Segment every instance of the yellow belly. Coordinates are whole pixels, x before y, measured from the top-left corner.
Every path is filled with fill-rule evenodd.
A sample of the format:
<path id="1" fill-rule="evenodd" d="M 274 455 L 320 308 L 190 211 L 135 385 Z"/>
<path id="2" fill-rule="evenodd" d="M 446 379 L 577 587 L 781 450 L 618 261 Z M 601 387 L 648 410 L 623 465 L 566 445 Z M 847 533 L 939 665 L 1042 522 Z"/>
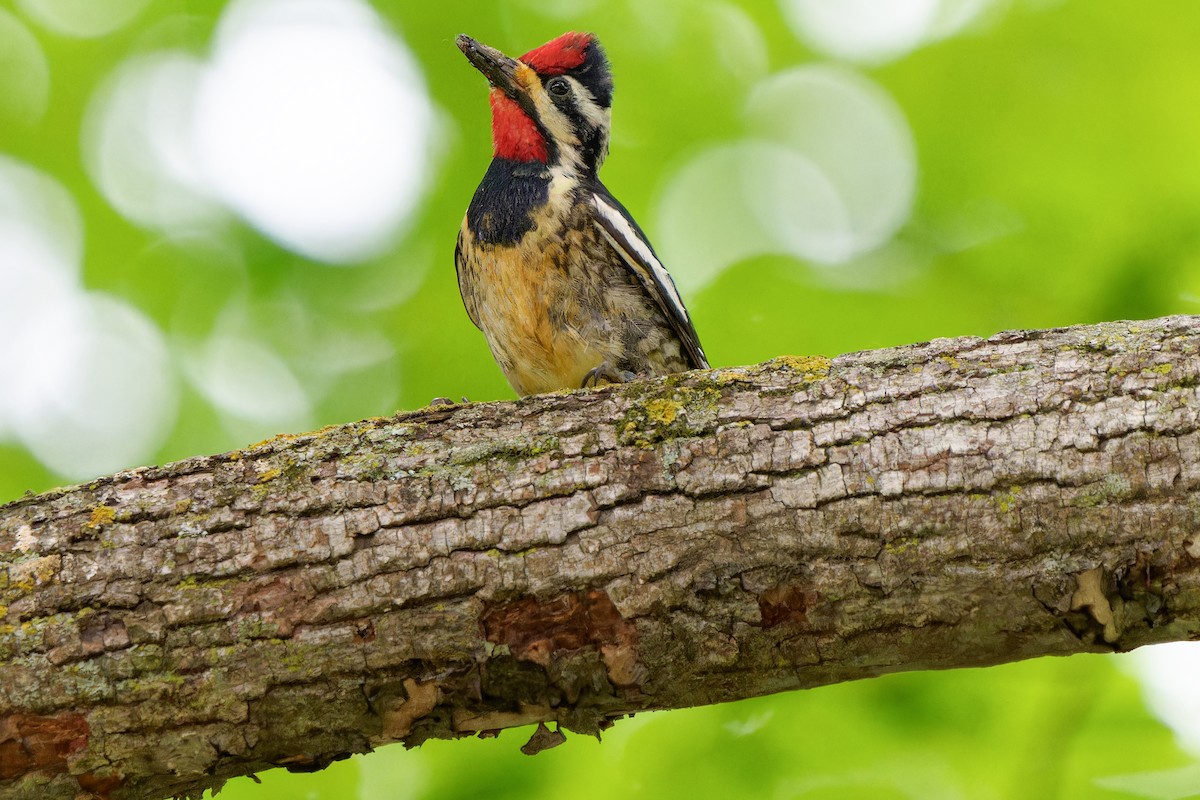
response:
<path id="1" fill-rule="evenodd" d="M 497 248 L 476 259 L 476 285 L 478 322 L 500 367 L 516 392 L 523 395 L 580 387 L 585 375 L 608 358 L 617 358 L 617 349 L 593 328 L 585 330 L 579 322 L 586 316 L 577 293 L 563 269 L 554 262 L 554 253 L 531 254 L 518 248 Z"/>

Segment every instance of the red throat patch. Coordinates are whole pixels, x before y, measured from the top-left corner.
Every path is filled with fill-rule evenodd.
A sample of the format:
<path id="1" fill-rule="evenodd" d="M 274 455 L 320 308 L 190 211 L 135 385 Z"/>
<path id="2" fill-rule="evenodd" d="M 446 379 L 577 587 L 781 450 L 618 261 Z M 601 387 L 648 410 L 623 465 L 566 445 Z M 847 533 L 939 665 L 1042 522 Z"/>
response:
<path id="1" fill-rule="evenodd" d="M 588 47 L 594 39 L 593 34 L 578 32 L 568 32 L 525 54 L 518 59 L 544 75 L 553 75 L 560 74 L 580 66 L 585 60 Z"/>
<path id="2" fill-rule="evenodd" d="M 494 151 L 495 157 L 524 162 L 535 161 L 548 162 L 548 154 L 545 140 L 534 122 L 515 101 L 498 89 L 492 89 L 490 93 L 490 102 L 492 110 L 492 120 Z"/>

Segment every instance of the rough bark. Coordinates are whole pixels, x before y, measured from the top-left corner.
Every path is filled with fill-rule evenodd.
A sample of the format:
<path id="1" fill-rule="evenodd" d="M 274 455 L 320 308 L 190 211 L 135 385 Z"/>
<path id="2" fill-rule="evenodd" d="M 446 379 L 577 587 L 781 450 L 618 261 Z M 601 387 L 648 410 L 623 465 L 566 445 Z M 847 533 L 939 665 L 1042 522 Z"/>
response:
<path id="1" fill-rule="evenodd" d="M 0 798 L 154 798 L 199 792 L 228 778 L 278 765 L 307 770 L 384 743 L 484 733 L 541 720 L 589 734 L 632 712 L 712 703 L 902 670 L 984 665 L 1039 655 L 1111 650 L 1197 637 L 1200 625 L 1200 316 L 947 340 L 826 359 L 796 358 L 517 402 L 444 407 L 275 439 L 240 451 L 128 472 L 0 507 Z M 544 729 L 528 745 L 531 751 L 558 741 Z"/>

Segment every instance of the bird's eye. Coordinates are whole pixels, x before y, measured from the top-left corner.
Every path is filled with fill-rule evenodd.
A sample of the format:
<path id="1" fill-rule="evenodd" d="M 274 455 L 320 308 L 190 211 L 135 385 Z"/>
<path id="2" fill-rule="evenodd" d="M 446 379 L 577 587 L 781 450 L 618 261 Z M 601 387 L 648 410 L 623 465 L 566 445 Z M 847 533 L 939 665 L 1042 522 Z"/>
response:
<path id="1" fill-rule="evenodd" d="M 547 90 L 552 94 L 561 97 L 568 95 L 570 91 L 569 83 L 563 78 L 559 77 L 551 80 L 547 83 Z"/>

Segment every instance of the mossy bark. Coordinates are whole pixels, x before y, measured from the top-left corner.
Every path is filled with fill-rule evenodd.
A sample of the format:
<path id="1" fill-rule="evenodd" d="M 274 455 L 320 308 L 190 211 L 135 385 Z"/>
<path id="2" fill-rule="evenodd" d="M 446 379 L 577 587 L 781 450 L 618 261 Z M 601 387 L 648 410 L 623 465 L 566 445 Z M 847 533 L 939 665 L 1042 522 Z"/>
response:
<path id="1" fill-rule="evenodd" d="M 712 703 L 903 670 L 983 665 L 1040 655 L 1128 649 L 1151 642 L 1197 638 L 1200 624 L 1200 317 L 945 340 L 836 358 L 780 358 L 765 364 L 504 403 L 441 407 L 271 440 L 245 450 L 128 472 L 0 507 L 0 798 L 151 798 L 198 793 L 229 778 L 276 766 L 308 770 L 388 742 L 471 735 L 541 721 L 591 735 L 631 712 Z M 541 728 L 530 751 L 559 741 Z"/>

